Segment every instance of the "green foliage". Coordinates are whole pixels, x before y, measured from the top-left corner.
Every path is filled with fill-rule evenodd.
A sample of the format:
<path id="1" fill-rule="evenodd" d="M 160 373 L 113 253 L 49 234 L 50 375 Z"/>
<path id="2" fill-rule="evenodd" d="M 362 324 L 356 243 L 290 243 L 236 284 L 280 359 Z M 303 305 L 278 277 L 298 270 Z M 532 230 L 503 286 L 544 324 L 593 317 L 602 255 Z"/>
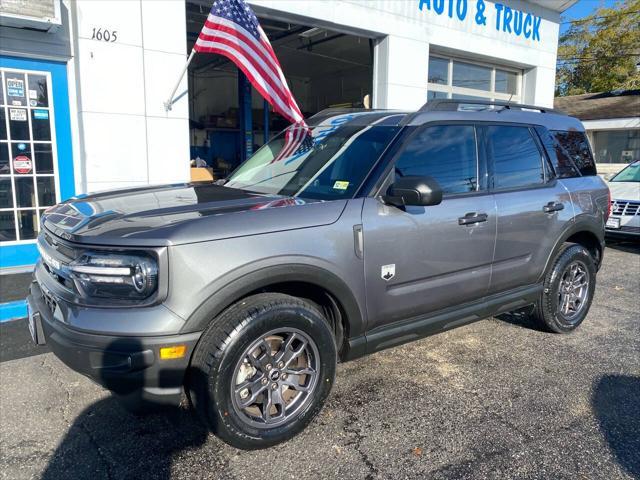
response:
<path id="1" fill-rule="evenodd" d="M 617 3 L 611 8 L 600 7 L 590 16 L 572 23 L 571 27 L 560 38 L 559 42 L 556 87 L 556 94 L 562 96 L 615 90 L 640 88 L 640 74 L 637 65 L 640 61 L 640 0 L 624 0 Z"/>

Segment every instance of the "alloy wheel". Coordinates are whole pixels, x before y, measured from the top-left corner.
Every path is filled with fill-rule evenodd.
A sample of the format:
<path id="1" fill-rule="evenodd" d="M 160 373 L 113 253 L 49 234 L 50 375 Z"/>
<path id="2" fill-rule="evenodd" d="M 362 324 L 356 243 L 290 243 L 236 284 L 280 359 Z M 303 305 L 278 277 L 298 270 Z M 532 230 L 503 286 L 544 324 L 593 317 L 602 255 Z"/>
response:
<path id="1" fill-rule="evenodd" d="M 282 425 L 294 419 L 310 402 L 318 381 L 319 358 L 318 349 L 314 341 L 305 333 L 297 329 L 287 328 L 270 331 L 254 342 L 244 351 L 237 364 L 232 378 L 231 393 L 233 407 L 243 421 L 254 427 L 261 428 L 271 428 Z"/>
<path id="2" fill-rule="evenodd" d="M 586 266 L 583 262 L 576 260 L 568 265 L 562 274 L 560 281 L 558 292 L 558 310 L 564 316 L 566 320 L 570 322 L 578 318 L 579 315 L 586 306 L 589 289 L 589 273 Z"/>

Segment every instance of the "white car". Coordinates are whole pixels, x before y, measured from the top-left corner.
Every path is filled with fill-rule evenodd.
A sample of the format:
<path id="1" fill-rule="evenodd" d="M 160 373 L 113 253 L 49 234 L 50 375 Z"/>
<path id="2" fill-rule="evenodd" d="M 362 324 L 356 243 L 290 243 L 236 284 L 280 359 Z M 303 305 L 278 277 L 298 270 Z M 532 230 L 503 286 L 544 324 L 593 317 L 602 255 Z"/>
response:
<path id="1" fill-rule="evenodd" d="M 612 201 L 611 214 L 606 224 L 606 234 L 612 237 L 625 237 L 631 239 L 640 240 L 640 161 L 634 161 L 609 180 L 609 187 Z"/>

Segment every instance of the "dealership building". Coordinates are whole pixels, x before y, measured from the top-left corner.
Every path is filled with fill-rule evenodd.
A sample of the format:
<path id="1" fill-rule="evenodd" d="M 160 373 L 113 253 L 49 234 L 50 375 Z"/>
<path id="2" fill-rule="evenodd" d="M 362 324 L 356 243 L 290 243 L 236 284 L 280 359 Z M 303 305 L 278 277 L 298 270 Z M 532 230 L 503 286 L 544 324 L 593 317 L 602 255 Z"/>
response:
<path id="1" fill-rule="evenodd" d="M 222 177 L 287 123 L 270 110 L 236 67 L 223 56 L 196 54 L 180 84 L 170 110 L 165 106 L 214 0 L 2 0 L 0 6 L 0 273 L 26 270 L 38 258 L 34 240 L 39 229 L 39 216 L 47 207 L 75 195 L 102 190 L 191 180 L 193 160 L 214 178 Z M 250 2 L 279 58 L 287 80 L 306 117 L 330 106 L 417 109 L 430 99 L 494 99 L 552 107 L 560 15 L 577 0 L 255 0 Z"/>

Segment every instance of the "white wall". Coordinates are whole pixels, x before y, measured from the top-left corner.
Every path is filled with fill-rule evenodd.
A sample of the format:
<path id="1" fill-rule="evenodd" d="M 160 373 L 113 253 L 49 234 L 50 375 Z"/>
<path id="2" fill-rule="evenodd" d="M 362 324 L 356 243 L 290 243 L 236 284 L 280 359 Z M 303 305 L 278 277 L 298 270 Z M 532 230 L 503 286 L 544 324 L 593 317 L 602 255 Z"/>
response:
<path id="1" fill-rule="evenodd" d="M 170 113 L 165 112 L 163 104 L 186 59 L 185 0 L 78 0 L 73 2 L 75 66 L 77 79 L 80 144 L 86 190 L 92 191 L 152 183 L 186 181 L 189 177 L 188 95 L 181 98 Z M 495 3 L 485 0 L 486 25 L 478 25 L 475 20 L 478 0 L 466 0 L 468 12 L 464 20 L 435 12 L 436 0 L 430 0 L 431 10 L 418 0 L 327 0 L 317 1 L 265 0 L 249 0 L 259 14 L 306 24 L 324 26 L 333 30 L 376 38 L 373 107 L 415 109 L 423 105 L 426 99 L 429 51 L 449 52 L 474 59 L 521 68 L 525 72 L 523 102 L 552 107 L 559 23 L 559 13 L 525 1 L 505 0 L 501 2 L 512 8 L 541 17 L 540 42 L 495 29 Z M 216 104 L 216 93 L 195 86 L 194 92 L 200 105 Z M 94 27 L 117 32 L 117 41 L 109 42 L 92 39 Z M 186 77 L 177 92 L 187 91 Z M 229 90 L 235 90 L 234 79 L 229 79 Z M 254 99 L 254 108 L 261 108 L 260 99 Z M 207 112 L 199 107 L 196 117 Z"/>
<path id="2" fill-rule="evenodd" d="M 86 191 L 94 191 L 146 184 L 186 181 L 189 177 L 188 111 L 186 99 L 175 106 L 172 111 L 166 112 L 163 105 L 186 59 L 185 5 L 183 0 L 78 0 L 73 3 L 76 35 L 76 53 L 75 64 L 78 83 L 80 142 L 82 151 L 80 157 L 84 164 Z M 118 36 L 114 42 L 92 38 L 94 29 L 108 30 Z M 179 93 L 187 89 L 186 78 L 178 88 Z"/>

